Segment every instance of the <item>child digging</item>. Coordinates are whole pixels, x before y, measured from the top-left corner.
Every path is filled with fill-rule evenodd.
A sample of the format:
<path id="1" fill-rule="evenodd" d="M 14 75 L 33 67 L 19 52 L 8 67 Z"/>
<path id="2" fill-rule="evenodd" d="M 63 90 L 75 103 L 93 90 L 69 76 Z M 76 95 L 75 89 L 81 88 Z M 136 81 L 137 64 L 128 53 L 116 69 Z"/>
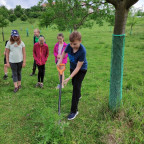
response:
<path id="1" fill-rule="evenodd" d="M 87 71 L 87 64 L 86 55 L 86 51 L 85 47 L 81 44 L 81 34 L 79 32 L 75 31 L 69 36 L 70 44 L 68 44 L 64 52 L 63 52 L 61 57 L 57 65 L 58 67 L 60 63 L 61 64 L 63 59 L 67 53 L 70 60 L 70 76 L 66 79 L 64 81 L 65 86 L 68 82 L 68 81 L 72 79 L 73 90 L 72 97 L 71 111 L 69 115 L 68 116 L 68 120 L 71 120 L 75 118 L 78 114 L 78 106 L 79 100 L 81 97 L 81 88 L 82 82 L 84 78 Z"/>

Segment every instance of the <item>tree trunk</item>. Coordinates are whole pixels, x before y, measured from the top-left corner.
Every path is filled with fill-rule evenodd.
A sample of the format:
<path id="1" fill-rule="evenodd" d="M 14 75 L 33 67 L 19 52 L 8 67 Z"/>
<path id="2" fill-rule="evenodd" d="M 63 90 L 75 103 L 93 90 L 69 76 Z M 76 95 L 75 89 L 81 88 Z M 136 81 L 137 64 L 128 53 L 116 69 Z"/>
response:
<path id="1" fill-rule="evenodd" d="M 131 36 L 132 34 L 132 29 L 133 25 L 131 25 L 130 34 Z"/>
<path id="2" fill-rule="evenodd" d="M 111 66 L 110 84 L 110 91 L 109 102 L 109 106 L 112 111 L 117 111 L 119 108 L 121 103 L 122 97 L 122 90 L 123 72 L 123 66 L 124 54 L 125 36 L 125 27 L 128 15 L 128 11 L 130 7 L 138 1 L 139 0 L 105 0 L 109 3 L 110 3 L 115 6 L 116 11 L 115 14 L 115 24 L 114 29 L 112 50 Z"/>
<path id="3" fill-rule="evenodd" d="M 112 111 L 117 111 L 119 108 L 121 104 L 122 96 L 122 91 L 123 73 L 123 64 L 125 40 L 125 27 L 128 14 L 128 10 L 122 5 L 120 5 L 116 8 L 115 17 L 115 24 L 112 45 L 111 67 L 110 84 L 110 91 L 109 102 L 109 106 Z"/>
<path id="4" fill-rule="evenodd" d="M 116 9 L 115 16 L 115 23 L 114 30 L 114 34 L 118 35 L 123 34 L 125 34 L 125 30 L 127 18 L 128 16 L 128 10 L 121 5 Z"/>
<path id="5" fill-rule="evenodd" d="M 4 42 L 4 37 L 3 26 L 2 28 L 2 34 L 3 40 Z"/>

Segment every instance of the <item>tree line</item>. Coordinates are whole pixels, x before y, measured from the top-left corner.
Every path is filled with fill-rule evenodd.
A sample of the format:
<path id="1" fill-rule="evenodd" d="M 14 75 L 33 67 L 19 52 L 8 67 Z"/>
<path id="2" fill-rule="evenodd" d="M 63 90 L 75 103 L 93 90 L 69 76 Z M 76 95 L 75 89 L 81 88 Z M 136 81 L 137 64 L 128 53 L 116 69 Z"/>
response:
<path id="1" fill-rule="evenodd" d="M 3 28 L 7 26 L 9 22 L 13 23 L 17 18 L 20 18 L 22 22 L 23 21 L 27 21 L 31 24 L 32 24 L 36 21 L 33 19 L 39 19 L 39 26 L 42 27 L 48 27 L 55 25 L 56 29 L 61 30 L 59 31 L 69 30 L 71 31 L 76 30 L 83 27 L 87 27 L 91 28 L 95 22 L 100 25 L 103 25 L 103 22 L 106 21 L 108 22 L 110 26 L 114 26 L 115 20 L 115 7 L 106 1 L 100 0 L 84 0 L 86 1 L 80 0 L 54 0 L 56 1 L 51 0 L 43 1 L 45 0 L 40 0 L 38 4 L 29 8 L 25 9 L 20 6 L 22 5 L 18 5 L 13 9 L 8 10 L 5 6 L 0 6 L 0 28 L 2 28 L 3 39 L 4 41 L 4 35 Z M 135 12 L 135 16 L 144 16 L 144 12 L 140 10 L 136 11 Z M 135 21 L 134 23 L 133 17 L 129 25 L 134 25 Z M 133 15 L 132 13 L 131 18 Z"/>

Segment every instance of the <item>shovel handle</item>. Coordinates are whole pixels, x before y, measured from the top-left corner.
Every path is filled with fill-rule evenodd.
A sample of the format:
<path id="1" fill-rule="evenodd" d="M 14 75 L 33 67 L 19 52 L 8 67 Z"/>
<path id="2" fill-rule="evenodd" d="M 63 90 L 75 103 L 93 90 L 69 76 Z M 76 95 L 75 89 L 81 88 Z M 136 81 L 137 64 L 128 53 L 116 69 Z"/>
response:
<path id="1" fill-rule="evenodd" d="M 59 66 L 57 66 L 57 70 L 59 71 L 60 75 L 62 75 L 65 69 L 65 64 L 59 64 Z M 59 67 L 64 67 L 62 69 Z"/>

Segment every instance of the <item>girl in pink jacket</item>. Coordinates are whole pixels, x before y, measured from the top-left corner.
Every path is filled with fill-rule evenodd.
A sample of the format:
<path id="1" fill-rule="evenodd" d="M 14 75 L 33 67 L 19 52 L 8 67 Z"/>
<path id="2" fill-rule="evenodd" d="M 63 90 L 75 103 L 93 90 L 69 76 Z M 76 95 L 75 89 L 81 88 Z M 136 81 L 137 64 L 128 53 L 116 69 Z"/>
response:
<path id="1" fill-rule="evenodd" d="M 62 54 L 62 53 L 65 49 L 67 45 L 64 41 L 64 37 L 62 33 L 59 33 L 57 36 L 58 42 L 55 44 L 54 49 L 55 63 L 56 63 L 56 65 L 59 60 Z M 66 55 L 63 60 L 62 63 L 65 64 L 67 63 L 67 59 L 68 55 Z M 63 82 L 64 80 L 64 73 L 63 71 L 62 80 L 62 88 L 64 88 Z M 58 86 L 55 88 L 59 89 L 59 83 Z M 60 78 L 60 73 L 59 75 L 59 80 Z"/>

